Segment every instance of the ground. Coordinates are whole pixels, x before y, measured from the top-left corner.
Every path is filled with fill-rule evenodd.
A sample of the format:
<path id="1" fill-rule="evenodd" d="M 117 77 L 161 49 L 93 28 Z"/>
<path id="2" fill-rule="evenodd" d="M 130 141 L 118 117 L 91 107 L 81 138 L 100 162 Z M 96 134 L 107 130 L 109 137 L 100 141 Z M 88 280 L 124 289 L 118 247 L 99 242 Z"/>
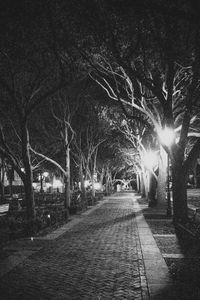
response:
<path id="1" fill-rule="evenodd" d="M 149 225 L 158 246 L 168 266 L 171 277 L 175 283 L 185 286 L 190 284 L 188 299 L 199 299 L 200 296 L 196 290 L 196 286 L 200 286 L 200 241 L 192 236 L 186 232 L 180 232 L 175 229 L 171 218 L 166 218 L 164 210 L 159 216 L 157 211 L 155 215 L 153 210 L 145 207 L 145 200 L 143 199 L 138 200 L 141 202 L 146 212 L 145 216 L 146 220 Z M 195 208 L 200 208 L 200 189 L 189 189 L 188 192 L 188 201 L 189 207 Z"/>
<path id="2" fill-rule="evenodd" d="M 199 281 L 200 275 L 199 259 L 200 255 L 200 248 L 197 240 L 176 232 L 171 219 L 166 217 L 166 210 L 156 211 L 148 207 L 146 201 L 136 194 L 122 192 L 106 197 L 91 209 L 78 216 L 74 216 L 71 221 L 53 232 L 41 237 L 29 238 L 8 243 L 0 252 L 0 294 L 3 299 L 90 299 L 171 299 L 200 299 Z"/>
<path id="3" fill-rule="evenodd" d="M 141 275 L 144 274 L 144 266 L 142 258 L 138 233 L 136 225 L 132 203 L 132 197 L 128 198 L 126 197 L 125 201 L 121 203 L 121 197 L 112 197 L 100 207 L 80 220 L 80 222 L 67 231 L 59 238 L 55 240 L 34 240 L 32 246 L 29 241 L 29 248 L 25 247 L 26 251 L 32 251 L 28 257 L 24 259 L 22 263 L 17 266 L 10 272 L 3 274 L 0 284 L 1 295 L 4 295 L 4 299 L 143 299 L 143 294 L 145 294 L 145 276 L 142 287 L 141 282 Z M 11 284 L 8 290 L 8 282 Z M 41 247 L 40 251 L 37 247 Z"/>

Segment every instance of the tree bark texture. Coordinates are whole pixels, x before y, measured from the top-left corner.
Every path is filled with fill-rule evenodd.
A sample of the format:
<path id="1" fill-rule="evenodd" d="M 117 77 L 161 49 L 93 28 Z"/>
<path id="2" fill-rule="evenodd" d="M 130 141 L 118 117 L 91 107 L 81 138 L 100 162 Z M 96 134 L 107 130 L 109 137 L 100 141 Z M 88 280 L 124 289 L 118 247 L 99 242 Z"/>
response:
<path id="1" fill-rule="evenodd" d="M 66 125 L 65 126 L 65 169 L 66 173 L 65 178 L 65 196 L 64 200 L 65 216 L 67 220 L 69 216 L 69 209 L 71 200 L 70 189 L 70 152 L 68 140 L 68 129 Z"/>
<path id="2" fill-rule="evenodd" d="M 109 169 L 107 168 L 105 176 L 105 189 L 106 195 L 110 195 L 111 191 L 112 183 L 111 175 Z"/>
<path id="3" fill-rule="evenodd" d="M 188 214 L 187 199 L 187 175 L 182 165 L 182 161 L 179 159 L 177 159 L 172 162 L 172 180 L 173 200 L 173 217 L 175 222 L 185 222 L 187 219 Z"/>
<path id="4" fill-rule="evenodd" d="M 27 216 L 28 219 L 34 219 L 35 217 L 35 212 L 34 193 L 32 184 L 33 180 L 33 176 L 32 172 L 30 155 L 29 142 L 29 134 L 27 126 L 27 125 L 26 121 L 23 125 L 22 123 L 22 155 L 23 163 L 25 171 L 24 187 L 25 191 L 26 202 Z"/>
<path id="5" fill-rule="evenodd" d="M 137 191 L 139 194 L 141 191 L 140 177 L 138 173 L 137 172 L 136 177 Z"/>
<path id="6" fill-rule="evenodd" d="M 157 203 L 156 197 L 156 193 L 157 183 L 155 176 L 151 173 L 149 171 L 149 185 L 148 198 L 149 206 L 151 207 L 155 207 Z"/>
<path id="7" fill-rule="evenodd" d="M 5 178 L 5 166 L 4 159 L 2 159 L 2 163 L 0 171 L 0 186 L 1 200 L 2 204 L 4 202 L 5 192 L 4 180 Z"/>
<path id="8" fill-rule="evenodd" d="M 167 154 L 165 150 L 161 147 L 160 152 L 159 166 L 158 173 L 157 193 L 157 206 L 166 206 L 166 189 L 167 171 Z"/>
<path id="9" fill-rule="evenodd" d="M 96 150 L 94 155 L 92 169 L 91 175 L 92 185 L 92 203 L 95 198 L 95 193 L 96 195 L 95 190 L 95 180 L 94 176 L 96 171 L 96 164 L 97 154 L 97 150 Z"/>
<path id="10" fill-rule="evenodd" d="M 0 182 L 0 187 L 1 199 L 1 203 L 4 203 L 5 192 L 5 188 L 3 182 Z"/>
<path id="11" fill-rule="evenodd" d="M 79 173 L 81 186 L 81 194 L 82 200 L 84 205 L 86 205 L 86 191 L 84 181 L 84 177 L 82 163 L 82 159 L 80 159 Z"/>
<path id="12" fill-rule="evenodd" d="M 144 182 L 143 174 L 141 172 L 140 177 L 140 192 L 142 197 L 146 197 L 146 194 Z"/>

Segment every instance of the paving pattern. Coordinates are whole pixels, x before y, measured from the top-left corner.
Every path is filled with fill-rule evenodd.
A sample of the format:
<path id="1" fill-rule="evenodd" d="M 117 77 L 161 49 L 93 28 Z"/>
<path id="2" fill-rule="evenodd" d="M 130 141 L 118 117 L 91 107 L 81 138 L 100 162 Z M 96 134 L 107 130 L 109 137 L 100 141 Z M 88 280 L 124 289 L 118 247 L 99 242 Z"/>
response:
<path id="1" fill-rule="evenodd" d="M 16 267 L 2 277 L 0 281 L 0 299 L 4 300 L 11 299 L 29 300 L 30 299 L 67 299 L 71 300 L 76 299 L 100 300 L 119 299 L 148 299 L 147 284 L 140 242 L 133 205 L 133 200 L 132 196 L 120 194 L 120 195 L 111 196 L 109 200 L 85 217 L 56 240 L 41 241 L 37 241 L 37 246 L 43 245 L 41 249 L 34 252 Z"/>

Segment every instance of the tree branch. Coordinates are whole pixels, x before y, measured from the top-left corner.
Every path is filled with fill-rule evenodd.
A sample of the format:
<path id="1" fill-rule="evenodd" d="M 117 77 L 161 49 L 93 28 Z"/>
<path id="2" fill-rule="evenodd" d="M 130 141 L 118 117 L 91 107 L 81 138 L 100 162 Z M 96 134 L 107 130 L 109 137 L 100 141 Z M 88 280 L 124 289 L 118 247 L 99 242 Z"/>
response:
<path id="1" fill-rule="evenodd" d="M 40 153 L 35 150 L 30 146 L 30 149 L 34 154 L 39 156 L 47 161 L 51 162 L 51 163 L 57 167 L 66 177 L 67 175 L 67 174 L 65 170 L 61 167 L 59 163 L 58 163 L 54 160 L 48 157 L 47 156 Z"/>

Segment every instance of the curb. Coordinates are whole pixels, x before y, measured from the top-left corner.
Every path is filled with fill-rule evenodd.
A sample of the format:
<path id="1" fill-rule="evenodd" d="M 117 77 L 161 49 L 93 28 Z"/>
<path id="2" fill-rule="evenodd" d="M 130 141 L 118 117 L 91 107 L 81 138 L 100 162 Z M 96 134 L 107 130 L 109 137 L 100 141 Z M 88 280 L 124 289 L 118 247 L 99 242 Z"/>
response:
<path id="1" fill-rule="evenodd" d="M 170 277 L 168 268 L 162 255 L 158 247 L 151 231 L 143 215 L 142 210 L 136 199 L 135 198 L 134 205 L 134 209 L 136 212 L 136 222 L 138 230 L 144 263 L 146 274 L 148 289 L 150 294 L 144 299 L 162 299 L 165 290 L 171 288 L 173 284 L 173 282 Z"/>

